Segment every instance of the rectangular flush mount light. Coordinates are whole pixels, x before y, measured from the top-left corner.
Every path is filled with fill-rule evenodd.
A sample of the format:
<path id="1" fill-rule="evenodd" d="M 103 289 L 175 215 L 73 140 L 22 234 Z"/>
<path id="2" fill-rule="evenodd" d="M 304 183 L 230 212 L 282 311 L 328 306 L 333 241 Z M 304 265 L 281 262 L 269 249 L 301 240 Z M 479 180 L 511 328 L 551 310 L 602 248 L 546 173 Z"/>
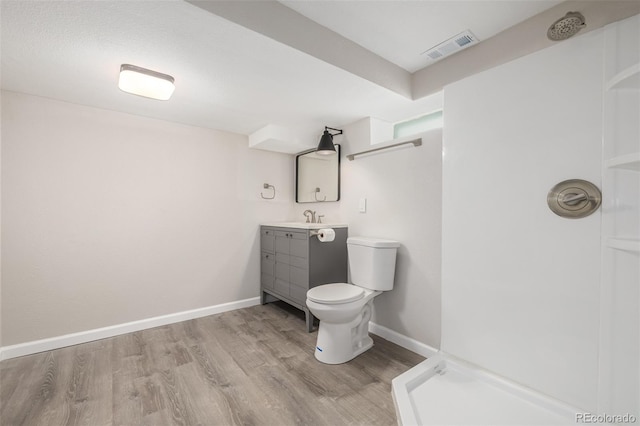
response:
<path id="1" fill-rule="evenodd" d="M 175 88 L 174 83 L 174 79 L 172 76 L 132 65 L 128 64 L 122 64 L 121 66 L 118 86 L 122 91 L 133 94 L 149 98 L 160 100 L 168 100 L 171 96 Z"/>

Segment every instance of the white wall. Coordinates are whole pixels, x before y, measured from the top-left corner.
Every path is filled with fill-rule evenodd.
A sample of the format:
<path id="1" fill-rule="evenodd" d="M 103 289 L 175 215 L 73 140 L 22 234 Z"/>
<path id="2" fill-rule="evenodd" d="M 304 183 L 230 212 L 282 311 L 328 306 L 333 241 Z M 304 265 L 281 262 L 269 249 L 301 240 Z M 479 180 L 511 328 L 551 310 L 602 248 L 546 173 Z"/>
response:
<path id="1" fill-rule="evenodd" d="M 349 225 L 349 235 L 361 235 L 394 239 L 401 242 L 396 264 L 396 277 L 393 291 L 383 293 L 375 299 L 373 322 L 435 348 L 440 347 L 440 308 L 441 212 L 442 180 L 441 164 L 442 134 L 439 129 L 423 135 L 423 145 L 415 148 L 410 146 L 396 151 L 388 151 L 364 157 L 358 157 L 353 161 L 344 161 L 344 196 L 341 208 L 342 216 Z M 363 197 L 367 199 L 367 213 L 358 212 L 358 201 Z"/>
<path id="2" fill-rule="evenodd" d="M 295 220 L 304 220 L 302 212 L 308 208 L 326 216 L 324 222 L 348 223 L 350 236 L 368 236 L 398 240 L 401 244 L 398 254 L 394 289 L 377 297 L 374 302 L 373 322 L 433 348 L 440 347 L 441 196 L 442 133 L 440 129 L 423 134 L 423 145 L 419 147 L 406 147 L 359 157 L 352 161 L 346 160 L 346 154 L 364 151 L 372 148 L 371 144 L 392 137 L 393 131 L 374 119 L 366 118 L 343 127 L 344 135 L 336 138 L 335 142 L 341 144 L 341 199 L 339 203 L 305 203 L 296 205 L 294 216 Z M 367 213 L 360 213 L 358 209 L 359 199 L 367 198 Z M 433 97 L 432 106 L 435 110 L 440 106 L 443 98 L 439 94 Z"/>
<path id="3" fill-rule="evenodd" d="M 612 24 L 604 29 L 604 79 L 605 83 L 603 117 L 603 206 L 602 229 L 603 253 L 600 323 L 601 336 L 599 359 L 600 372 L 599 393 L 599 413 L 630 413 L 640 418 L 640 78 L 640 14 L 620 22 Z M 633 78 L 625 80 L 621 76 L 635 77 L 635 85 Z M 630 71 L 635 69 L 635 75 Z"/>
<path id="4" fill-rule="evenodd" d="M 2 246 L 0 243 L 0 349 L 2 346 Z M 2 154 L 2 120 L 0 119 L 0 189 L 2 184 Z M 2 191 L 0 190 L 0 240 L 1 242 L 2 230 L 1 224 L 2 222 Z M 0 117 L 2 116 L 2 91 L 0 91 Z"/>
<path id="5" fill-rule="evenodd" d="M 547 192 L 555 184 L 566 179 L 581 178 L 601 186 L 602 84 L 602 31 L 595 31 L 445 87 L 443 186 L 442 350 L 586 410 L 596 410 L 597 389 L 600 268 L 600 211 L 584 219 L 565 219 L 552 214 L 546 203 Z"/>
<path id="6" fill-rule="evenodd" d="M 2 344 L 9 345 L 259 296 L 258 224 L 263 221 L 289 220 L 293 206 L 293 162 L 290 156 L 248 149 L 245 136 L 166 122 L 4 91 L 2 99 Z M 268 202 L 259 198 L 264 181 L 277 186 L 277 199 Z"/>
<path id="7" fill-rule="evenodd" d="M 349 235 L 378 237 L 398 240 L 401 244 L 397 255 L 395 285 L 393 290 L 382 294 L 375 299 L 373 322 L 435 348 L 440 346 L 441 185 L 441 152 L 442 134 L 439 129 L 423 134 L 423 145 L 419 147 L 408 146 L 397 150 L 386 151 L 343 161 L 343 196 L 341 204 L 341 217 L 349 226 Z M 345 153 L 358 152 L 349 148 L 352 142 L 350 128 L 345 127 Z M 358 206 L 360 198 L 366 198 L 367 213 L 359 213 Z"/>

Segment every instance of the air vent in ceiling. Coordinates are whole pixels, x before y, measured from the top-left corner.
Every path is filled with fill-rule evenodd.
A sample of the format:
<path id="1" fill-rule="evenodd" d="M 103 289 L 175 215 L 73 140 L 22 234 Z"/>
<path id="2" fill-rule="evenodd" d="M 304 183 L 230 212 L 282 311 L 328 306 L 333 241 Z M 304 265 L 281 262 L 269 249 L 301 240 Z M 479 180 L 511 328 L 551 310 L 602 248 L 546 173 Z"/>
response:
<path id="1" fill-rule="evenodd" d="M 470 30 L 467 30 L 445 41 L 422 53 L 432 60 L 430 62 L 434 62 L 464 49 L 478 42 L 478 39 L 472 34 Z"/>

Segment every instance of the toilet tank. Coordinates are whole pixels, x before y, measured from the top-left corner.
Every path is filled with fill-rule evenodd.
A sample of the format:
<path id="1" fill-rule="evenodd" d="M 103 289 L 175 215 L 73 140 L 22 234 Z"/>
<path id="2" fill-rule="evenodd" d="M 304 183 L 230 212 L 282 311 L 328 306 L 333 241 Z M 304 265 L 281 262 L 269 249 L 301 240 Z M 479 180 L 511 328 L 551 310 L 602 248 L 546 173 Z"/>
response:
<path id="1" fill-rule="evenodd" d="M 394 284 L 395 266 L 397 248 L 401 245 L 397 241 L 373 238 L 361 237 L 349 237 L 347 241 L 349 270 L 350 274 L 350 282 L 355 285 L 372 290 L 381 291 L 387 291 L 392 289 Z"/>

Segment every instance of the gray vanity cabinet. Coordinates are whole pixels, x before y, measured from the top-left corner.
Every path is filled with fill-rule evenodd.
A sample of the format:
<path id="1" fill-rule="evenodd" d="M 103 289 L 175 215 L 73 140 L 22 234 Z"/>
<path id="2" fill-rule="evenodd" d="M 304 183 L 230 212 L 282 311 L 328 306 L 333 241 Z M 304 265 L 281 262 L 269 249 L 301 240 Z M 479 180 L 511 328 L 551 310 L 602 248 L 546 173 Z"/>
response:
<path id="1" fill-rule="evenodd" d="M 315 235 L 311 235 L 311 230 L 270 226 L 261 226 L 261 303 L 265 303 L 279 299 L 305 312 L 308 332 L 313 330 L 313 317 L 306 306 L 306 294 L 309 289 L 318 285 L 336 282 L 347 282 L 347 251 L 346 246 L 347 228 L 335 228 L 336 236 L 335 241 L 321 243 Z"/>
<path id="2" fill-rule="evenodd" d="M 300 293 L 304 291 L 305 295 L 308 288 L 308 236 L 306 232 L 298 232 L 275 230 L 275 283 L 274 290 L 280 294 L 289 298 L 298 303 L 304 303 L 306 296 L 301 297 Z"/>

